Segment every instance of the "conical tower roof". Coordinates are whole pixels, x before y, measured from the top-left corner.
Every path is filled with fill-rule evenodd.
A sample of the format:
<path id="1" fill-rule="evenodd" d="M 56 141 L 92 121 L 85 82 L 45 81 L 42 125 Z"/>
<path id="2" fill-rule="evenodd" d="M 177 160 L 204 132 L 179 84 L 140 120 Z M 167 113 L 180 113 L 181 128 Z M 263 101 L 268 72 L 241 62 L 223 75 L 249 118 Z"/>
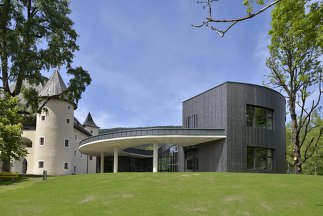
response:
<path id="1" fill-rule="evenodd" d="M 41 91 L 40 90 L 39 96 L 43 97 L 47 97 L 58 96 L 68 89 L 67 88 L 58 70 L 56 70 L 45 85 Z"/>
<path id="2" fill-rule="evenodd" d="M 99 128 L 95 123 L 93 120 L 92 116 L 91 116 L 90 112 L 89 112 L 83 124 L 83 126 L 88 126 L 92 127 Z"/>

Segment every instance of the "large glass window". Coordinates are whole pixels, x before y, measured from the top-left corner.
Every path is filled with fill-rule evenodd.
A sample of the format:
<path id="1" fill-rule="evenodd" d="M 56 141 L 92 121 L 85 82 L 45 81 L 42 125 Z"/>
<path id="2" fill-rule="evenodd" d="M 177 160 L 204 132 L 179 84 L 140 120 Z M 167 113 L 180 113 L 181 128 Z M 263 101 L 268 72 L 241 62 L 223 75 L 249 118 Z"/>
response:
<path id="1" fill-rule="evenodd" d="M 263 148 L 251 147 L 247 147 L 247 167 L 248 169 L 265 170 L 272 170 L 273 168 L 273 154 L 274 150 L 272 149 Z"/>
<path id="2" fill-rule="evenodd" d="M 158 171 L 161 172 L 174 172 L 178 171 L 178 162 L 179 164 L 178 157 L 178 148 L 176 145 L 166 144 L 164 145 L 162 145 L 159 150 L 158 160 Z"/>
<path id="3" fill-rule="evenodd" d="M 246 123 L 248 127 L 255 127 L 264 128 L 272 130 L 273 128 L 273 110 L 267 108 L 255 106 L 253 105 L 247 105 L 246 108 Z"/>

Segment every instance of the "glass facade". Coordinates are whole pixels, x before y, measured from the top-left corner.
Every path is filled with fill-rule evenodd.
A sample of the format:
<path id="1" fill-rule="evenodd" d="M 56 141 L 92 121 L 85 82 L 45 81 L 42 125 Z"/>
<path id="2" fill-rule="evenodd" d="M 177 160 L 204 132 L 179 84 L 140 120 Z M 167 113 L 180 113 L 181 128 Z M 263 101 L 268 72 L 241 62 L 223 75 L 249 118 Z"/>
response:
<path id="1" fill-rule="evenodd" d="M 246 123 L 247 127 L 253 127 L 264 128 L 268 129 L 273 130 L 273 110 L 267 108 L 251 105 L 247 105 L 246 108 Z"/>
<path id="2" fill-rule="evenodd" d="M 176 145 L 164 144 L 166 145 L 162 145 L 159 150 L 158 163 L 158 171 L 161 172 L 177 172 L 178 170 L 178 146 Z"/>
<path id="3" fill-rule="evenodd" d="M 273 158 L 274 150 L 272 149 L 265 148 L 251 147 L 247 147 L 247 169 L 264 170 L 272 170 L 274 169 Z"/>

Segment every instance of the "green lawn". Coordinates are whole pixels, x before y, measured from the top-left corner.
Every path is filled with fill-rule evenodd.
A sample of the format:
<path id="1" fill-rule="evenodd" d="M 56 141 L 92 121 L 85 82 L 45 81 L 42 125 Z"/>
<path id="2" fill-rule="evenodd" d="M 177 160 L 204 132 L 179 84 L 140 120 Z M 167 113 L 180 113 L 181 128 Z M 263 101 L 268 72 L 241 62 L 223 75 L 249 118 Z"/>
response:
<path id="1" fill-rule="evenodd" d="M 66 215 L 166 215 L 252 215 L 258 216 L 265 215 L 307 215 L 323 215 L 323 176 L 309 176 L 257 174 L 231 173 L 121 173 L 111 174 L 99 174 L 52 177 L 47 181 L 31 178 L 17 183 L 5 182 L 0 182 L 0 216 L 11 215 L 53 215 L 57 216 Z"/>

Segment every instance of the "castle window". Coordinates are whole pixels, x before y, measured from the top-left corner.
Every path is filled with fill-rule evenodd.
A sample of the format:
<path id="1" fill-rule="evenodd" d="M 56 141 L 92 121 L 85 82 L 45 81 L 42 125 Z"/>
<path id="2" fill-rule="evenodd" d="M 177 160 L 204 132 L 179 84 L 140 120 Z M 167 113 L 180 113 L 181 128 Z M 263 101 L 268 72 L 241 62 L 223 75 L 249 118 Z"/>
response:
<path id="1" fill-rule="evenodd" d="M 77 153 L 76 149 L 75 151 L 74 149 L 74 155 L 76 158 Z"/>
<path id="2" fill-rule="evenodd" d="M 75 134 L 75 140 L 77 140 L 77 134 Z"/>
<path id="3" fill-rule="evenodd" d="M 64 164 L 64 169 L 68 170 L 69 168 L 69 164 L 70 163 L 66 162 Z"/>
<path id="4" fill-rule="evenodd" d="M 67 124 L 70 124 L 70 119 L 66 119 Z"/>
<path id="5" fill-rule="evenodd" d="M 40 137 L 39 141 L 39 145 L 43 146 L 45 143 L 45 138 L 44 137 Z"/>
<path id="6" fill-rule="evenodd" d="M 69 147 L 69 140 L 67 139 L 64 140 L 64 145 L 65 147 Z"/>
<path id="7" fill-rule="evenodd" d="M 247 169 L 264 170 L 273 170 L 274 165 L 273 162 L 273 157 L 274 151 L 273 149 L 254 147 L 247 147 Z"/>
<path id="8" fill-rule="evenodd" d="M 46 117 L 44 116 L 46 115 L 42 115 L 41 118 L 42 121 L 44 121 Z"/>
<path id="9" fill-rule="evenodd" d="M 38 168 L 44 168 L 44 161 L 38 161 Z"/>
<path id="10" fill-rule="evenodd" d="M 90 133 L 93 134 L 93 131 L 91 129 Z"/>
<path id="11" fill-rule="evenodd" d="M 71 108 L 69 104 L 67 107 L 69 110 Z"/>
<path id="12" fill-rule="evenodd" d="M 271 130 L 273 130 L 273 110 L 267 108 L 251 105 L 247 105 L 246 108 L 246 123 L 247 127 L 254 127 L 263 128 Z"/>

